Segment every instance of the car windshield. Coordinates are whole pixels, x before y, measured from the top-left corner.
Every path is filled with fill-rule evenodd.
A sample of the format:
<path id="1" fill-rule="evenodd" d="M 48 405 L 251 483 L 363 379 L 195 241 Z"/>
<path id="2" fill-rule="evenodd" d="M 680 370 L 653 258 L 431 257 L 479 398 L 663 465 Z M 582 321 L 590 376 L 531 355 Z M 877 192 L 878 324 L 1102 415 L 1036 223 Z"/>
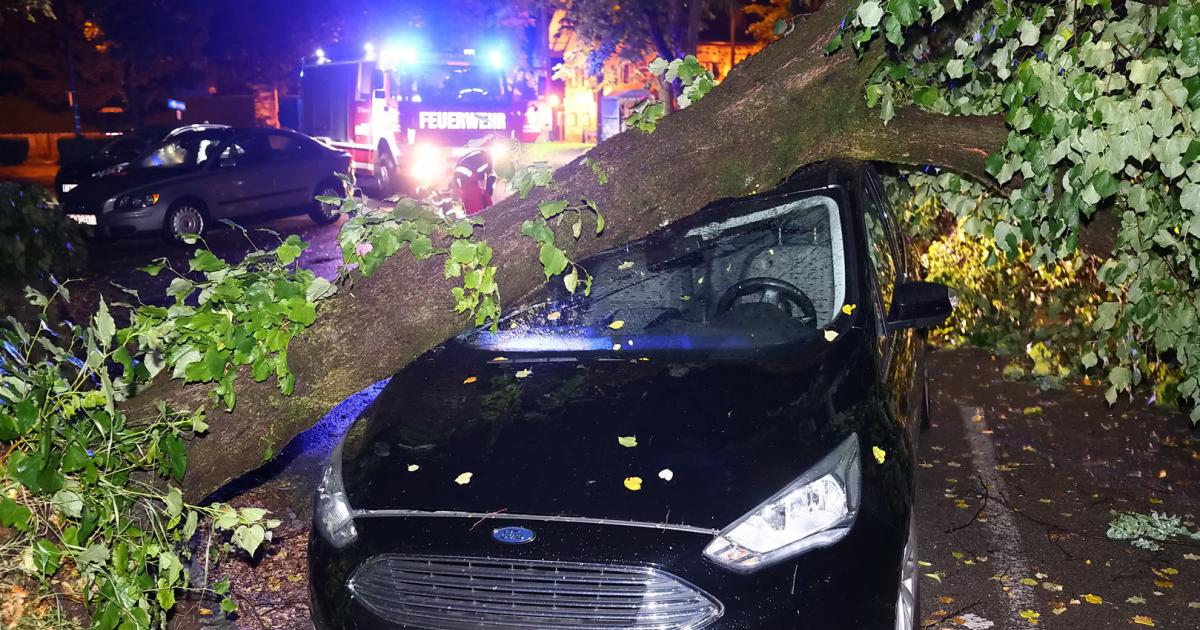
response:
<path id="1" fill-rule="evenodd" d="M 174 136 L 161 143 L 146 153 L 136 164 L 136 168 L 194 168 L 212 158 L 210 149 L 215 149 L 230 133 L 226 130 L 207 130 L 205 131 L 186 132 Z"/>
<path id="2" fill-rule="evenodd" d="M 132 135 L 115 139 L 102 147 L 96 154 L 102 157 L 125 160 L 129 160 L 135 158 L 143 152 L 148 146 L 150 141 L 147 137 L 138 135 Z"/>
<path id="3" fill-rule="evenodd" d="M 557 278 L 533 297 L 531 305 L 505 316 L 494 330 L 487 326 L 463 336 L 462 341 L 479 349 L 507 353 L 579 352 L 730 351 L 758 350 L 810 339 L 837 315 L 846 297 L 846 270 L 839 205 L 827 195 L 807 193 L 751 199 L 704 211 L 707 222 L 695 222 L 595 255 L 580 265 L 595 277 L 590 295 L 567 293 Z"/>
<path id="4" fill-rule="evenodd" d="M 498 102 L 507 100 L 508 94 L 504 79 L 500 73 L 472 67 L 458 67 L 448 66 L 427 68 L 418 75 L 401 74 L 396 77 L 400 94 L 403 98 L 415 100 L 418 95 L 421 102 L 434 102 L 438 103 L 455 102 Z"/>

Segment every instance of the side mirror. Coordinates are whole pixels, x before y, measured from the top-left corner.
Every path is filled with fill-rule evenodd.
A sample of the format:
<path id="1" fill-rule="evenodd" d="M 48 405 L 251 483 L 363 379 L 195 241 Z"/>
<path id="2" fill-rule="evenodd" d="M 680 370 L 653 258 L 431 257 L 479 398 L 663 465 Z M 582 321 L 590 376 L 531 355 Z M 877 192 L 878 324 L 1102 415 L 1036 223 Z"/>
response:
<path id="1" fill-rule="evenodd" d="M 887 326 L 889 330 L 914 329 L 927 329 L 941 324 L 951 313 L 956 300 L 954 293 L 950 288 L 942 284 L 927 282 L 906 282 L 895 285 L 892 304 L 887 317 Z"/>

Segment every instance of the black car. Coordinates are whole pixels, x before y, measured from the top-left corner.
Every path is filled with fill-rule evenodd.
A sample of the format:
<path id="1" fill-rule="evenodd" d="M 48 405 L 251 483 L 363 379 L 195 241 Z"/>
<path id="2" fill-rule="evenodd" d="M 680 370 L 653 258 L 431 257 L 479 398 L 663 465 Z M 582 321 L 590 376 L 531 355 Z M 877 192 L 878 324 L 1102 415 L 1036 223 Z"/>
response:
<path id="1" fill-rule="evenodd" d="M 915 628 L 914 449 L 925 403 L 921 330 L 942 321 L 952 308 L 946 287 L 914 280 L 918 267 L 888 212 L 881 184 L 871 166 L 838 163 L 807 168 L 775 192 L 715 204 L 642 240 L 594 256 L 582 263 L 596 278 L 590 297 L 567 294 L 556 282 L 493 327 L 465 333 L 426 354 L 396 375 L 332 453 L 316 494 L 309 558 L 313 622 L 319 628 L 621 628 L 908 629 Z"/>
<path id="2" fill-rule="evenodd" d="M 82 158 L 65 163 L 57 170 L 54 186 L 55 194 L 59 196 L 68 193 L 82 183 L 101 177 L 118 173 L 128 167 L 130 162 L 141 156 L 153 146 L 172 136 L 191 131 L 220 128 L 228 128 L 222 125 L 198 124 L 182 126 L 152 126 L 113 138 L 93 153 Z"/>
<path id="3" fill-rule="evenodd" d="M 337 175 L 350 172 L 350 156 L 303 135 L 282 129 L 222 127 L 176 133 L 154 146 L 118 172 L 85 182 L 59 198 L 68 216 L 82 223 L 96 225 L 102 236 L 120 236 L 143 232 L 160 232 L 167 241 L 179 241 L 189 234 L 201 234 L 222 218 L 239 221 L 287 209 L 305 210 L 316 223 L 328 223 L 337 219 L 335 206 L 315 202 L 315 196 L 343 196 L 347 190 Z"/>

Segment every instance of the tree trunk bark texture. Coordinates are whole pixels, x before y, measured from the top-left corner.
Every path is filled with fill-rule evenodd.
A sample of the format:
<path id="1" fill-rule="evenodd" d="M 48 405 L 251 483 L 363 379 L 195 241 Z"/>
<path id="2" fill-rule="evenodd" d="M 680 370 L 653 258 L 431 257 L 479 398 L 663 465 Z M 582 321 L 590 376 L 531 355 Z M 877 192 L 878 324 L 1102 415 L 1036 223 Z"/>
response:
<path id="1" fill-rule="evenodd" d="M 492 208 L 478 234 L 494 248 L 502 297 L 510 305 L 546 282 L 534 243 L 520 234 L 521 221 L 536 215 L 537 202 L 548 199 L 595 199 L 608 224 L 604 234 L 572 240 L 567 224 L 554 229 L 573 261 L 649 234 L 720 199 L 768 191 L 801 166 L 836 157 L 916 165 L 933 164 L 983 178 L 985 157 L 1002 146 L 1007 133 L 1000 117 L 950 117 L 903 109 L 887 127 L 880 122 L 877 110 L 867 110 L 862 90 L 879 54 L 860 58 L 845 50 L 829 56 L 824 50 L 854 0 L 831 0 L 816 13 L 799 19 L 795 31 L 739 65 L 720 86 L 694 105 L 662 119 L 653 135 L 631 129 L 598 145 L 586 155 L 606 169 L 610 182 L 602 186 L 581 158 L 557 170 L 553 187 L 536 190 L 526 201 L 512 197 Z M 298 381 L 293 396 L 282 397 L 273 380 L 255 384 L 245 373 L 237 381 L 237 406 L 233 412 L 210 411 L 208 435 L 191 443 L 184 489 L 188 500 L 199 500 L 229 480 L 262 464 L 268 443 L 275 451 L 349 395 L 398 371 L 415 358 L 468 327 L 469 321 L 452 311 L 451 281 L 444 278 L 440 260 L 415 261 L 402 251 L 369 278 L 361 278 L 321 307 L 317 322 L 291 345 L 288 358 Z M 133 418 L 152 409 L 155 401 L 164 399 L 175 408 L 193 408 L 206 402 L 208 388 L 160 379 L 126 405 Z"/>

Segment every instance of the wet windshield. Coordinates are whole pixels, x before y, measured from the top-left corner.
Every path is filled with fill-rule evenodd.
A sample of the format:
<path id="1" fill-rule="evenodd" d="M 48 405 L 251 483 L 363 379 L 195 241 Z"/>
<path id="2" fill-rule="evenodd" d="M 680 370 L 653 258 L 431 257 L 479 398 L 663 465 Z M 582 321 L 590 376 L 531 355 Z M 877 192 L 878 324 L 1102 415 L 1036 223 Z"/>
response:
<path id="1" fill-rule="evenodd" d="M 568 294 L 557 279 L 535 296 L 531 306 L 516 310 L 501 321 L 496 331 L 486 328 L 468 334 L 463 341 L 478 348 L 500 352 L 651 352 L 657 350 L 744 350 L 777 346 L 809 338 L 833 319 L 845 300 L 845 262 L 838 204 L 829 196 L 807 194 L 744 201 L 705 214 L 717 219 L 682 230 L 674 229 L 592 257 L 581 264 L 595 277 L 590 296 Z"/>
<path id="2" fill-rule="evenodd" d="M 210 153 L 230 134 L 229 130 L 209 130 L 181 133 L 170 138 L 151 150 L 135 164 L 137 168 L 195 168 L 213 157 Z"/>

